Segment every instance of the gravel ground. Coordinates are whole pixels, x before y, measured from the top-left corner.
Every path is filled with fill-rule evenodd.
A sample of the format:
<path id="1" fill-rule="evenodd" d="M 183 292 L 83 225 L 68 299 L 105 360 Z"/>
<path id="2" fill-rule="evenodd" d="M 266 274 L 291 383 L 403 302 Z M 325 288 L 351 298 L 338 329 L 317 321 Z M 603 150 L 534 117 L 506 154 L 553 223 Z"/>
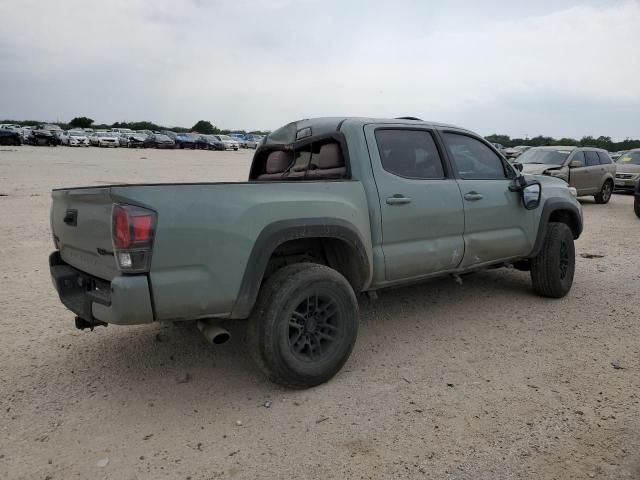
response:
<path id="1" fill-rule="evenodd" d="M 413 287 L 382 292 L 378 301 L 361 300 L 361 331 L 354 353 L 342 372 L 327 384 L 305 391 L 289 391 L 266 382 L 249 360 L 242 339 L 243 322 L 225 322 L 233 340 L 220 347 L 209 346 L 193 325 L 159 325 L 98 328 L 93 333 L 74 330 L 73 315 L 60 305 L 49 279 L 47 258 L 52 248 L 48 216 L 51 188 L 116 182 L 241 180 L 247 175 L 251 152 L 222 152 L 0 147 L 0 388 L 0 478 L 50 479 L 269 478 L 377 479 L 398 478 L 504 479 L 640 478 L 640 330 L 638 296 L 640 289 L 639 220 L 634 216 L 631 195 L 617 195 L 604 207 L 584 199 L 585 232 L 577 244 L 578 255 L 595 254 L 597 258 L 578 257 L 574 288 L 564 300 L 548 300 L 533 295 L 527 273 L 501 269 L 466 276 L 461 286 L 448 277 Z"/>

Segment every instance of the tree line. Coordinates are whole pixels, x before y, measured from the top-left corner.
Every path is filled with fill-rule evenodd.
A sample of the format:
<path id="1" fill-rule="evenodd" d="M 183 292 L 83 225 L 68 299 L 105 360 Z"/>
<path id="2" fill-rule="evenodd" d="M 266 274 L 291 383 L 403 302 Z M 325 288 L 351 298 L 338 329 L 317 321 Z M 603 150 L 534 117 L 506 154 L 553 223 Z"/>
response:
<path id="1" fill-rule="evenodd" d="M 489 142 L 498 143 L 506 147 L 512 147 L 520 145 L 537 146 L 552 146 L 556 145 L 571 146 L 587 146 L 605 149 L 610 152 L 628 150 L 634 148 L 640 148 L 640 140 L 634 139 L 628 139 L 618 142 L 613 141 L 611 137 L 605 136 L 594 137 L 592 136 L 585 136 L 578 140 L 566 137 L 558 139 L 551 137 L 541 135 L 529 139 L 515 138 L 511 139 L 509 135 L 493 134 L 485 137 Z"/>
<path id="2" fill-rule="evenodd" d="M 44 124 L 51 124 L 60 126 L 62 129 L 79 128 L 107 129 L 116 128 L 128 128 L 134 130 L 148 130 L 155 131 L 170 130 L 178 133 L 193 132 L 197 132 L 203 134 L 221 134 L 236 133 L 265 135 L 271 132 L 267 131 L 252 131 L 221 129 L 212 124 L 210 121 L 200 120 L 194 124 L 191 128 L 177 126 L 169 127 L 159 125 L 149 121 L 125 122 L 116 122 L 112 124 L 96 124 L 94 120 L 88 117 L 74 117 L 69 123 L 59 122 L 45 122 L 33 120 L 2 120 L 0 123 L 14 124 L 24 126 L 36 126 Z"/>

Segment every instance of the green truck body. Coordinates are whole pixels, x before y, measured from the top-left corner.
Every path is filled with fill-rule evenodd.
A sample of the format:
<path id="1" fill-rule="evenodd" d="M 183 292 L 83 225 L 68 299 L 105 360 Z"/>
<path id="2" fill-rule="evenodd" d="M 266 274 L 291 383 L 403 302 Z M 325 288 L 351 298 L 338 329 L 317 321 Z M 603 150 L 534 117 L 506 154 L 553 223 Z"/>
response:
<path id="1" fill-rule="evenodd" d="M 51 271 L 62 302 L 85 321 L 125 325 L 162 321 L 250 317 L 264 281 L 276 270 L 293 262 L 317 262 L 330 266 L 346 278 L 355 292 L 369 291 L 446 274 L 457 274 L 495 265 L 522 264 L 535 257 L 543 246 L 548 225 L 552 222 L 565 223 L 575 239 L 582 231 L 582 209 L 565 182 L 551 177 L 523 177 L 486 142 L 473 133 L 457 127 L 408 119 L 325 118 L 294 122 L 270 134 L 257 149 L 248 182 L 233 183 L 121 185 L 53 190 L 52 195 L 51 222 L 56 250 L 50 257 Z M 292 176 L 291 164 L 281 177 L 264 181 L 265 159 L 275 149 L 289 154 L 308 149 L 310 158 L 314 158 L 313 143 L 335 142 L 341 147 L 345 173 L 338 178 L 311 177 L 311 165 L 301 178 Z M 144 269 L 131 272 L 121 269 L 114 241 L 114 210 L 119 204 L 153 212 L 153 231 L 143 232 L 149 242 Z M 443 166 L 441 174 L 407 177 L 395 171 L 389 154 L 403 147 L 393 137 L 426 139 L 436 148 L 426 154 L 421 146 L 412 149 L 418 160 L 438 156 Z M 460 165 L 468 160 L 473 169 L 473 151 L 485 156 L 493 154 L 505 165 L 503 178 L 483 178 L 483 174 L 469 174 Z M 539 204 L 529 210 L 523 203 L 523 188 L 532 181 L 540 186 Z M 387 149 L 382 142 L 388 137 L 397 142 Z"/>

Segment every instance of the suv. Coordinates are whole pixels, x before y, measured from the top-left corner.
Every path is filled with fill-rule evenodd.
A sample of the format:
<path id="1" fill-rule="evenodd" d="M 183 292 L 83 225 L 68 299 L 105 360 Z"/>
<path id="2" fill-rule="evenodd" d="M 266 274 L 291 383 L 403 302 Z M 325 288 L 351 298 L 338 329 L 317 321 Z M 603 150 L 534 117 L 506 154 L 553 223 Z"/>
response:
<path id="1" fill-rule="evenodd" d="M 521 164 L 525 174 L 542 174 L 562 179 L 577 190 L 577 196 L 593 195 L 598 204 L 607 204 L 613 191 L 616 167 L 606 150 L 589 147 L 561 146 L 546 146 L 532 148 L 521 154 L 517 159 L 517 163 Z"/>
<path id="2" fill-rule="evenodd" d="M 417 282 L 437 276 L 457 275 L 485 268 L 508 265 L 530 273 L 534 290 L 544 297 L 563 298 L 572 287 L 575 265 L 574 241 L 582 232 L 582 209 L 565 181 L 549 176 L 523 176 L 483 138 L 467 130 L 444 124 L 402 119 L 322 118 L 293 122 L 267 135 L 255 153 L 247 182 L 236 183 L 119 185 L 53 190 L 51 220 L 55 250 L 49 258 L 51 274 L 62 303 L 77 315 L 76 326 L 82 329 L 110 323 L 122 325 L 193 320 L 211 343 L 222 343 L 230 334 L 215 324 L 217 318 L 248 319 L 248 346 L 258 365 L 272 381 L 288 386 L 307 387 L 327 381 L 346 363 L 355 342 L 359 324 L 357 294 Z"/>
<path id="3" fill-rule="evenodd" d="M 617 159 L 616 163 L 617 169 L 615 179 L 615 189 L 624 190 L 633 192 L 640 181 L 640 149 L 633 149 L 624 153 Z"/>

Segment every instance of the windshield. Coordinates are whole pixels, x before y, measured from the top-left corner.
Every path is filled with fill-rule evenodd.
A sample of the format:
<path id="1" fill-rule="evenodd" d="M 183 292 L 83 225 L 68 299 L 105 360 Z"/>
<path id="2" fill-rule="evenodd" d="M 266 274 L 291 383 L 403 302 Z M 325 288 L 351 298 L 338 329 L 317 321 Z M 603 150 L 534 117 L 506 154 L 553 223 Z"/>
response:
<path id="1" fill-rule="evenodd" d="M 85 136 L 85 134 L 84 132 L 72 131 L 68 133 L 70 134 L 68 135 L 76 137 Z"/>
<path id="2" fill-rule="evenodd" d="M 97 135 L 99 137 L 112 137 L 115 135 L 109 132 L 98 132 Z"/>
<path id="3" fill-rule="evenodd" d="M 627 152 L 620 156 L 616 161 L 617 164 L 626 165 L 632 164 L 635 165 L 640 165 L 640 151 L 636 151 L 632 152 Z"/>
<path id="4" fill-rule="evenodd" d="M 235 139 L 233 139 L 227 135 L 219 135 L 219 137 L 222 141 L 223 140 L 231 141 Z"/>
<path id="5" fill-rule="evenodd" d="M 536 149 L 530 149 L 521 154 L 517 159 L 518 162 L 524 164 L 536 164 L 559 165 L 563 164 L 571 152 L 572 151 L 566 150 Z"/>
<path id="6" fill-rule="evenodd" d="M 168 141 L 171 139 L 166 135 L 162 134 L 158 134 L 155 136 L 156 140 L 164 141 Z"/>

